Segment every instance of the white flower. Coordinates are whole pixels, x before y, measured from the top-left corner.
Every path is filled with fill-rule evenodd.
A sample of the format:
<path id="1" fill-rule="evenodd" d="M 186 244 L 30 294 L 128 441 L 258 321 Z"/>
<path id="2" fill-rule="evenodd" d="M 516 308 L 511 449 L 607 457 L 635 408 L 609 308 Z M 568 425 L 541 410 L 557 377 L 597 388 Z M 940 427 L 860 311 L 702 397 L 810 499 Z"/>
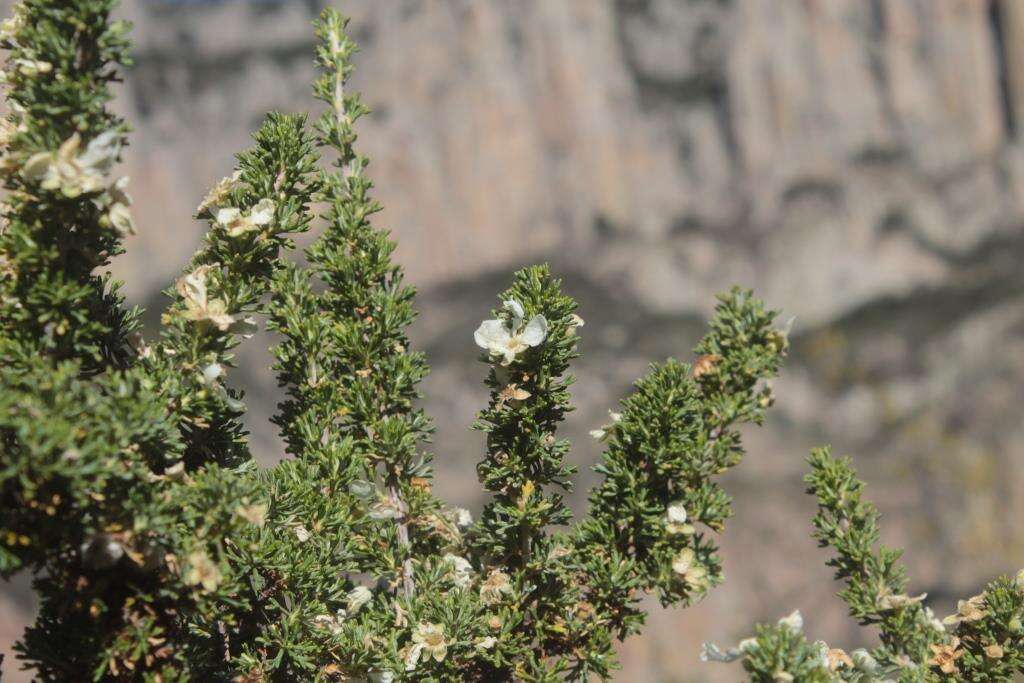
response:
<path id="1" fill-rule="evenodd" d="M 127 189 L 130 179 L 128 176 L 122 176 L 111 185 L 108 189 L 108 193 L 113 201 L 128 206 L 132 206 L 132 197 L 127 193 Z"/>
<path id="2" fill-rule="evenodd" d="M 942 621 L 936 617 L 931 607 L 925 607 L 918 615 L 918 621 L 926 625 L 937 632 L 944 633 L 946 630 L 945 626 Z"/>
<path id="3" fill-rule="evenodd" d="M 912 597 L 905 594 L 890 594 L 887 588 L 878 598 L 877 603 L 880 611 L 887 611 L 904 608 L 916 603 L 922 602 L 928 595 L 925 593 Z"/>
<path id="4" fill-rule="evenodd" d="M 463 589 L 468 588 L 472 581 L 474 571 L 470 562 L 462 557 L 450 553 L 445 555 L 443 559 L 445 563 L 451 565 L 452 569 L 451 575 L 454 584 L 458 587 Z"/>
<path id="5" fill-rule="evenodd" d="M 464 529 L 473 524 L 473 518 L 471 513 L 468 509 L 462 508 L 455 508 L 455 514 L 456 524 L 460 529 Z"/>
<path id="6" fill-rule="evenodd" d="M 818 662 L 820 667 L 824 669 L 830 670 L 830 664 L 829 653 L 830 649 L 827 643 L 822 640 L 818 640 L 813 643 L 814 646 L 818 648 Z"/>
<path id="7" fill-rule="evenodd" d="M 375 672 L 371 671 L 368 674 L 371 683 L 393 683 L 395 675 L 392 671 L 387 671 Z"/>
<path id="8" fill-rule="evenodd" d="M 221 204 L 241 178 L 241 172 L 236 170 L 232 175 L 221 179 L 210 191 L 204 198 L 196 210 L 196 215 L 200 216 L 209 210 L 216 213 Z"/>
<path id="9" fill-rule="evenodd" d="M 348 592 L 347 597 L 347 602 L 348 612 L 354 615 L 366 604 L 372 599 L 373 595 L 372 591 L 364 586 L 360 585 Z"/>
<path id="10" fill-rule="evenodd" d="M 668 506 L 666 513 L 666 529 L 669 534 L 692 534 L 694 530 L 693 526 L 686 523 L 688 516 L 682 501 L 676 501 Z"/>
<path id="11" fill-rule="evenodd" d="M 187 475 L 185 468 L 185 464 L 182 460 L 165 469 L 163 476 L 169 480 L 179 482 L 184 481 Z"/>
<path id="12" fill-rule="evenodd" d="M 210 323 L 221 331 L 233 332 L 244 336 L 251 336 L 255 329 L 255 322 L 250 318 L 241 318 L 227 313 L 225 302 L 216 298 L 209 298 L 207 288 L 207 276 L 213 265 L 203 265 L 179 279 L 176 285 L 176 290 L 185 303 L 185 309 L 182 314 L 186 319 L 202 323 Z"/>
<path id="13" fill-rule="evenodd" d="M 943 621 L 944 624 L 955 625 L 961 622 L 972 622 L 980 620 L 986 615 L 985 606 L 986 608 L 985 593 L 973 596 L 966 600 L 958 600 L 958 610 L 956 614 L 946 617 Z"/>
<path id="14" fill-rule="evenodd" d="M 304 543 L 309 540 L 311 534 L 303 525 L 299 524 L 293 527 L 293 531 L 300 543 Z"/>
<path id="15" fill-rule="evenodd" d="M 787 628 L 792 631 L 798 633 L 802 632 L 803 628 L 803 619 L 799 610 L 795 610 L 791 613 L 778 621 L 778 625 Z"/>
<path id="16" fill-rule="evenodd" d="M 98 136 L 88 143 L 85 151 L 80 154 L 81 137 L 77 132 L 63 143 L 56 152 L 42 152 L 34 155 L 28 159 L 22 171 L 23 176 L 29 180 L 38 181 L 44 190 L 60 190 L 65 196 L 72 197 L 102 189 L 104 177 L 119 155 L 123 142 L 123 137 L 120 133 L 109 131 Z"/>
<path id="17" fill-rule="evenodd" d="M 422 654 L 425 653 L 427 658 L 433 657 L 437 662 L 441 662 L 446 658 L 449 642 L 445 637 L 443 625 L 434 623 L 420 622 L 411 636 L 413 644 L 406 657 L 406 670 L 411 671 L 415 669 Z"/>
<path id="18" fill-rule="evenodd" d="M 222 575 L 217 563 L 211 560 L 202 549 L 191 553 L 188 557 L 189 568 L 183 577 L 184 582 L 188 585 L 200 585 L 208 592 L 215 591 L 222 579 Z"/>
<path id="19" fill-rule="evenodd" d="M 239 505 L 236 509 L 236 513 L 241 517 L 250 523 L 258 527 L 262 527 L 265 523 L 268 506 L 264 504 L 247 504 L 245 505 Z"/>
<path id="20" fill-rule="evenodd" d="M 212 385 L 225 374 L 224 371 L 223 366 L 219 363 L 214 362 L 204 367 L 202 371 L 202 379 L 204 384 L 208 385 Z"/>
<path id="21" fill-rule="evenodd" d="M 523 306 L 514 300 L 504 301 L 504 309 L 511 314 L 510 320 L 492 319 L 483 321 L 473 335 L 477 345 L 486 350 L 493 356 L 502 358 L 501 365 L 508 366 L 513 362 L 518 354 L 531 347 L 535 347 L 542 343 L 548 332 L 548 323 L 543 315 L 536 315 L 523 325 L 524 313 Z"/>
<path id="22" fill-rule="evenodd" d="M 239 412 L 243 411 L 245 407 L 243 402 L 231 397 L 227 390 L 220 380 L 225 376 L 226 372 L 223 366 L 219 363 L 214 362 L 204 367 L 201 372 L 201 377 L 203 384 L 211 388 L 215 394 L 223 400 L 230 409 Z"/>
<path id="23" fill-rule="evenodd" d="M 259 231 L 273 220 L 275 208 L 274 202 L 269 199 L 262 199 L 248 213 L 243 213 L 240 209 L 231 207 L 219 209 L 216 215 L 216 222 L 224 227 L 228 236 L 236 237 L 248 232 Z"/>
<path id="24" fill-rule="evenodd" d="M 677 501 L 669 505 L 667 509 L 666 515 L 668 523 L 683 524 L 687 521 L 687 512 L 682 502 Z"/>
<path id="25" fill-rule="evenodd" d="M 394 502 L 388 499 L 380 499 L 371 505 L 369 512 L 369 518 L 378 520 L 398 519 L 402 517 L 403 513 L 400 507 Z"/>
<path id="26" fill-rule="evenodd" d="M 122 235 L 133 235 L 137 233 L 134 221 L 129 208 L 125 204 L 119 203 L 115 203 L 111 205 L 108 214 L 108 219 L 111 225 Z"/>
<path id="27" fill-rule="evenodd" d="M 590 436 L 601 442 L 605 442 L 614 432 L 622 417 L 620 413 L 608 410 L 608 412 L 611 422 L 589 432 Z"/>
<path id="28" fill-rule="evenodd" d="M 406 672 L 414 671 L 418 663 L 423 650 L 423 646 L 419 644 L 414 644 L 407 652 L 404 659 Z"/>
<path id="29" fill-rule="evenodd" d="M 375 491 L 375 487 L 372 483 L 365 480 L 354 480 L 349 485 L 349 493 L 359 499 L 366 499 L 371 497 Z"/>
<path id="30" fill-rule="evenodd" d="M 124 144 L 124 139 L 122 134 L 116 131 L 108 131 L 101 134 L 89 142 L 85 150 L 77 159 L 78 163 L 85 168 L 104 174 L 109 171 L 117 159 Z"/>
<path id="31" fill-rule="evenodd" d="M 50 73 L 53 67 L 51 63 L 44 61 L 21 58 L 13 61 L 18 68 L 19 73 L 26 76 L 33 77 L 42 74 Z"/>
<path id="32" fill-rule="evenodd" d="M 328 614 L 321 614 L 313 617 L 312 624 L 316 627 L 325 629 L 336 635 L 341 633 L 343 623 L 347 616 L 345 610 L 338 610 L 336 614 L 332 615 Z"/>
<path id="33" fill-rule="evenodd" d="M 5 40 L 14 41 L 18 32 L 24 27 L 26 14 L 24 5 L 19 2 L 13 7 L 13 16 L 5 19 L 0 23 L 0 40 Z"/>
<path id="34" fill-rule="evenodd" d="M 482 583 L 480 587 L 480 592 L 481 602 L 486 605 L 491 605 L 499 603 L 503 600 L 504 595 L 512 592 L 512 588 L 509 576 L 503 571 L 497 569 L 490 572 L 487 577 Z"/>
<path id="35" fill-rule="evenodd" d="M 478 650 L 485 651 L 491 649 L 495 646 L 497 642 L 496 638 L 492 636 L 482 638 L 475 643 L 475 648 Z"/>
<path id="36" fill-rule="evenodd" d="M 685 548 L 678 553 L 672 564 L 673 571 L 680 576 L 689 587 L 694 588 L 699 588 L 705 585 L 707 575 L 707 571 L 705 567 L 696 561 L 696 556 L 694 551 L 689 548 Z"/>
<path id="37" fill-rule="evenodd" d="M 755 638 L 747 638 L 740 642 L 736 647 L 730 648 L 723 652 L 716 644 L 708 642 L 703 642 L 700 657 L 701 661 L 706 662 L 711 661 L 729 663 L 741 658 L 745 656 L 758 647 L 757 642 Z"/>
<path id="38" fill-rule="evenodd" d="M 856 667 L 862 671 L 869 673 L 875 672 L 878 668 L 878 662 L 865 648 L 859 648 L 850 652 L 850 656 Z"/>

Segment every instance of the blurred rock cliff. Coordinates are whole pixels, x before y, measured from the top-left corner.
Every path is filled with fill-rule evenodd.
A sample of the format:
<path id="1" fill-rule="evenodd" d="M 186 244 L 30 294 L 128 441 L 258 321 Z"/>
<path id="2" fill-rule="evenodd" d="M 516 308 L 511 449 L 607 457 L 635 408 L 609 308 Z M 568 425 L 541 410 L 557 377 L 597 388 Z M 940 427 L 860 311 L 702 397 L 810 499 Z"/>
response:
<path id="1" fill-rule="evenodd" d="M 378 218 L 399 240 L 398 257 L 421 292 L 415 339 L 432 360 L 425 401 L 440 426 L 434 445 L 442 495 L 478 509 L 474 466 L 483 441 L 467 427 L 486 396 L 471 334 L 517 266 L 548 259 L 582 303 L 584 354 L 576 369 L 578 406 L 565 431 L 576 440 L 582 502 L 599 448 L 586 436 L 651 361 L 687 356 L 719 291 L 740 282 L 795 319 L 792 351 L 766 426 L 748 432 L 749 459 L 726 479 L 737 513 L 722 538 L 728 583 L 695 609 L 665 612 L 653 605 L 648 633 L 623 645 L 623 681 L 718 681 L 739 679 L 740 670 L 697 661 L 701 639 L 730 643 L 750 633 L 753 624 L 802 608 L 810 634 L 850 648 L 866 642 L 848 620 L 809 529 L 813 505 L 802 493 L 803 458 L 811 446 L 826 443 L 853 456 L 881 509 L 887 543 L 907 546 L 913 592 L 930 591 L 940 613 L 996 575 L 1024 566 L 1024 301 L 1024 3 L 977 0 L 347 0 L 341 4 L 362 47 L 355 83 L 375 112 L 359 128 L 385 210 Z M 115 267 L 133 300 L 159 311 L 160 294 L 199 243 L 203 227 L 189 217 L 208 185 L 224 175 L 267 109 L 307 110 L 313 69 L 310 20 L 328 0 L 200 2 L 128 0 L 123 13 L 136 24 L 137 56 L 117 104 L 137 128 L 127 158 L 140 229 Z M 281 446 L 267 421 L 277 399 L 264 338 L 244 352 L 254 446 L 266 463 L 281 456 Z M 32 607 L 21 588 L 0 596 L 0 646 L 7 648 Z"/>

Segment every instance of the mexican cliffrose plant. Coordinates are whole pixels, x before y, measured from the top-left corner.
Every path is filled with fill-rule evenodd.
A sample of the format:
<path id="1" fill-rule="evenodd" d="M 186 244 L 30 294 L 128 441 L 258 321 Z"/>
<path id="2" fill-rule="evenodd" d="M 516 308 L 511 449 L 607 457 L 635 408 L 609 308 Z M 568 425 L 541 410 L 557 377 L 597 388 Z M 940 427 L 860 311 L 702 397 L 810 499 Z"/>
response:
<path id="1" fill-rule="evenodd" d="M 519 271 L 475 333 L 491 398 L 473 426 L 486 434 L 487 451 L 477 470 L 489 498 L 479 521 L 433 496 L 427 443 L 433 426 L 418 404 L 426 363 L 407 338 L 415 294 L 391 259 L 394 243 L 370 219 L 378 210 L 353 128 L 367 108 L 346 86 L 355 49 L 338 14 L 327 10 L 317 23 L 321 117 L 269 114 L 233 173 L 215 186 L 196 213 L 211 225 L 203 244 L 172 288 L 157 338 L 141 339 L 139 309 L 128 308 L 105 269 L 133 225 L 127 179 L 112 175 L 126 147 L 128 126 L 106 108 L 122 65 L 128 63 L 127 25 L 110 19 L 115 0 L 24 0 L 2 28 L 8 110 L 1 129 L 4 198 L 0 253 L 0 573 L 33 572 L 41 611 L 17 649 L 39 680 L 250 681 L 550 681 L 611 676 L 616 642 L 643 629 L 642 596 L 655 594 L 664 605 L 690 605 L 723 580 L 714 541 L 730 513 L 730 499 L 714 479 L 743 458 L 738 424 L 762 420 L 788 339 L 761 302 L 740 289 L 723 296 L 692 364 L 671 360 L 652 367 L 596 436 L 606 446 L 585 518 L 575 522 L 562 496 L 572 488 L 566 441 L 555 432 L 571 408 L 568 389 L 583 322 L 545 265 Z M 740 659 L 753 681 L 1006 680 L 1021 667 L 1022 593 L 1016 581 L 1001 578 L 943 622 L 907 593 L 897 551 L 877 548 L 876 516 L 847 463 L 818 450 L 811 458 L 810 491 L 819 498 L 816 537 L 836 549 L 834 564 L 853 616 L 880 629 L 877 649 L 850 653 L 806 641 L 796 613 L 725 652 L 707 644 L 705 658 Z M 231 380 L 236 348 L 262 322 L 278 335 L 274 367 L 284 397 L 274 419 L 288 448 L 285 459 L 268 470 L 254 465 L 240 419 L 246 407 Z M 324 225 L 300 266 L 292 259 L 293 235 Z"/>

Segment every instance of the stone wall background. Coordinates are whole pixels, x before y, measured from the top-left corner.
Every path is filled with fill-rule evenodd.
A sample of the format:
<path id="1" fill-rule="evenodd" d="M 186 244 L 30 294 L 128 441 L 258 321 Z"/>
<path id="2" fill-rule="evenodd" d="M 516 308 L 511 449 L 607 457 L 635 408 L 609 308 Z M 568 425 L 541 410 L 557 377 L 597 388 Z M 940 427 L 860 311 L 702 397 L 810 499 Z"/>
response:
<path id="1" fill-rule="evenodd" d="M 375 112 L 359 129 L 385 211 L 378 218 L 399 240 L 398 257 L 421 292 L 415 341 L 428 351 L 434 370 L 424 389 L 439 430 L 435 444 L 440 494 L 477 510 L 482 504 L 473 470 L 483 439 L 466 429 L 486 395 L 471 333 L 515 267 L 549 259 L 581 304 L 585 358 L 576 367 L 578 409 L 567 425 L 582 472 L 576 502 L 582 502 L 599 449 L 586 435 L 651 361 L 687 355 L 714 303 L 713 294 L 737 282 L 752 288 L 795 320 L 793 353 L 777 386 L 778 403 L 764 428 L 748 431 L 749 459 L 726 480 L 737 513 L 722 539 L 728 583 L 686 612 L 653 609 L 647 633 L 624 644 L 622 681 L 736 681 L 739 669 L 698 662 L 701 640 L 730 643 L 750 633 L 753 624 L 802 608 L 810 634 L 849 648 L 867 642 L 848 620 L 809 532 L 813 505 L 802 493 L 803 458 L 810 447 L 827 442 L 854 457 L 884 515 L 884 541 L 907 546 L 913 592 L 929 591 L 940 614 L 996 574 L 1024 567 L 1024 420 L 1024 148 L 1024 6 L 1015 0 L 345 0 L 362 49 L 356 83 Z M 140 232 L 116 266 L 132 300 L 159 311 L 160 294 L 199 242 L 203 228 L 189 217 L 209 184 L 226 173 L 267 109 L 306 110 L 313 71 L 310 20 L 328 0 L 185 2 L 127 0 L 123 13 L 136 23 L 137 57 L 117 104 L 137 127 L 124 169 L 132 178 Z M 244 358 L 255 449 L 268 464 L 281 456 L 280 442 L 266 420 L 277 402 L 265 337 L 247 345 Z M 33 610 L 25 578 L 0 588 L 0 651 L 8 650 Z M 22 680 L 8 660 L 9 681 Z"/>

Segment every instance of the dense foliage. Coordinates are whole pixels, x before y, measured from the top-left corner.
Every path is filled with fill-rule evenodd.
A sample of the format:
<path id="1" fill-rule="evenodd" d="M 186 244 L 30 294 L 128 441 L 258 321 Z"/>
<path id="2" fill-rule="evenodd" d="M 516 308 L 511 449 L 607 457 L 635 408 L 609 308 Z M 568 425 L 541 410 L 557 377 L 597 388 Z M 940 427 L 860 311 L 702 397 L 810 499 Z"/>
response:
<path id="1" fill-rule="evenodd" d="M 370 220 L 378 210 L 353 126 L 368 109 L 346 86 L 355 52 L 340 15 L 327 10 L 317 23 L 321 77 L 313 88 L 326 111 L 312 124 L 302 115 L 269 114 L 232 174 L 214 187 L 195 213 L 210 225 L 205 241 L 171 289 L 157 339 L 140 337 L 140 310 L 127 307 L 105 268 L 134 228 L 126 179 L 112 176 L 127 143 L 128 126 L 106 108 L 128 54 L 127 26 L 110 18 L 116 0 L 23 0 L 2 27 L 8 112 L 0 127 L 0 168 L 6 192 L 0 241 L 0 575 L 33 572 L 41 612 L 17 649 L 39 680 L 250 681 L 338 680 L 547 681 L 609 677 L 615 666 L 615 643 L 643 628 L 642 596 L 688 606 L 723 581 L 715 539 L 730 514 L 730 499 L 715 480 L 744 456 L 738 425 L 761 422 L 788 339 L 759 300 L 738 288 L 722 298 L 692 365 L 674 360 L 653 366 L 594 436 L 607 445 L 586 516 L 576 523 L 565 501 L 573 472 L 564 460 L 570 444 L 555 433 L 571 407 L 569 390 L 583 322 L 546 265 L 522 269 L 475 333 L 491 396 L 474 426 L 486 434 L 487 453 L 476 469 L 489 499 L 478 521 L 434 496 L 427 444 L 433 425 L 418 405 L 426 358 L 409 347 L 414 292 L 391 257 L 395 244 Z M 1007 680 L 1024 666 L 1021 641 L 1024 600 L 1019 580 L 999 579 L 942 623 L 907 588 L 898 552 L 878 547 L 877 519 L 848 463 L 816 450 L 807 483 L 821 506 L 813 525 L 820 542 L 835 548 L 834 566 L 853 617 L 880 630 L 877 649 L 850 653 L 805 640 L 797 613 L 727 651 L 706 645 L 706 658 L 739 659 L 755 681 Z M 242 424 L 243 396 L 230 382 L 235 350 L 261 322 L 278 334 L 274 366 L 284 398 L 274 419 L 287 445 L 286 458 L 268 470 L 254 465 Z M 325 226 L 300 261 L 295 259 L 292 235 Z"/>

